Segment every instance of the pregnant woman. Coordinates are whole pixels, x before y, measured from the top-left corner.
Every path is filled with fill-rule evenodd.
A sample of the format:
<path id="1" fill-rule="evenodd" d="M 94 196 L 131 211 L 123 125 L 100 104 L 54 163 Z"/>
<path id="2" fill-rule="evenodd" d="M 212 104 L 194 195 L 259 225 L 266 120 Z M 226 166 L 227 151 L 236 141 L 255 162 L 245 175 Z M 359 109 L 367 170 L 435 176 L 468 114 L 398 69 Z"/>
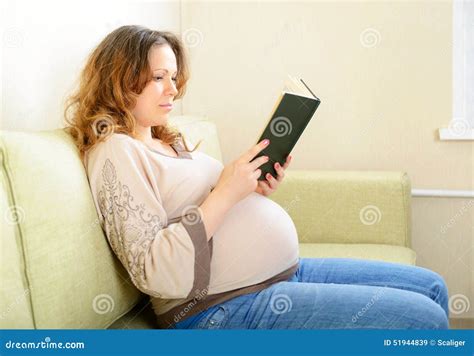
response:
<path id="1" fill-rule="evenodd" d="M 134 285 L 150 297 L 159 327 L 185 329 L 306 329 L 335 328 L 448 329 L 448 295 L 444 280 L 437 274 L 424 268 L 386 262 L 344 258 L 317 258 L 299 259 L 297 233 L 292 220 L 283 208 L 268 198 L 282 182 L 291 158 L 281 167 L 277 166 L 278 175 L 259 182 L 260 166 L 268 160 L 264 157 L 254 158 L 270 143 L 265 140 L 247 150 L 226 166 L 208 155 L 190 148 L 191 143 L 176 129 L 167 124 L 175 100 L 183 96 L 189 75 L 184 48 L 179 38 L 169 32 L 154 31 L 140 26 L 123 26 L 110 33 L 90 55 L 80 77 L 79 87 L 66 106 L 67 130 L 73 137 L 85 165 L 97 212 L 111 248 L 128 272 Z M 213 100 L 213 93 L 202 100 Z"/>

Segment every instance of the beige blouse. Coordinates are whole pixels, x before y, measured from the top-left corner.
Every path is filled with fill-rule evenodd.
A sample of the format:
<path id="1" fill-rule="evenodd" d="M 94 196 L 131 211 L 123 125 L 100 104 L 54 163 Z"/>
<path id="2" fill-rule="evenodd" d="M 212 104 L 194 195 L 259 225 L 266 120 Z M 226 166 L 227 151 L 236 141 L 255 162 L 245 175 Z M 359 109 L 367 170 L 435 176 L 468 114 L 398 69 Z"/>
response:
<path id="1" fill-rule="evenodd" d="M 167 327 L 208 307 L 239 295 L 263 289 L 276 282 L 288 279 L 295 272 L 298 261 L 298 242 L 295 226 L 286 211 L 275 202 L 257 193 L 252 193 L 232 207 L 211 239 L 207 241 L 205 227 L 202 221 L 202 213 L 199 207 L 215 186 L 223 168 L 221 162 L 201 152 L 185 152 L 182 142 L 172 145 L 179 157 L 168 156 L 125 134 L 113 134 L 104 142 L 98 144 L 85 156 L 85 164 L 94 201 L 104 231 L 112 249 L 128 272 L 134 285 L 142 292 L 150 295 L 159 326 Z"/>

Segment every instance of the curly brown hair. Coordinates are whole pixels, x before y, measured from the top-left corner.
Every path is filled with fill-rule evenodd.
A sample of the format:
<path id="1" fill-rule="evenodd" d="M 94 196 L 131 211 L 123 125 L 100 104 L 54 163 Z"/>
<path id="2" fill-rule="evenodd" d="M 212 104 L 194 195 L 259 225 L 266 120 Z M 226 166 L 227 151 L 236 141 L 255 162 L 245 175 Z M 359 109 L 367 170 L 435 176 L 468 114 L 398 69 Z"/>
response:
<path id="1" fill-rule="evenodd" d="M 86 153 L 98 143 L 105 140 L 110 133 L 123 133 L 137 139 L 135 128 L 136 122 L 131 110 L 135 106 L 136 98 L 143 90 L 152 77 L 152 71 L 149 64 L 148 57 L 151 49 L 155 46 L 169 45 L 173 51 L 176 57 L 178 71 L 176 81 L 177 94 L 175 100 L 180 98 L 185 94 L 186 84 L 189 78 L 189 71 L 185 49 L 180 39 L 173 32 L 163 31 L 154 31 L 142 26 L 129 25 L 120 27 L 108 34 L 93 51 L 89 56 L 79 78 L 78 89 L 66 99 L 64 114 L 66 124 L 65 131 L 70 134 L 79 150 L 82 161 Z M 181 141 L 186 151 L 193 152 L 200 145 L 202 140 L 190 151 L 182 133 L 174 127 L 161 125 L 151 127 L 152 137 L 162 140 L 166 144 L 173 144 Z"/>

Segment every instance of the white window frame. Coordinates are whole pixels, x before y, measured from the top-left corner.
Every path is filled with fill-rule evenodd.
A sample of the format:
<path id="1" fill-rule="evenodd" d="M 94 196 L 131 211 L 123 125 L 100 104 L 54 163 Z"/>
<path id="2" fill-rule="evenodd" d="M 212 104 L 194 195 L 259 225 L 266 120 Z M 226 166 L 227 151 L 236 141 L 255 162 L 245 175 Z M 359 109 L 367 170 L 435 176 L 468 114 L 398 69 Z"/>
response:
<path id="1" fill-rule="evenodd" d="M 452 94 L 453 103 L 452 112 L 453 116 L 448 128 L 439 128 L 440 140 L 474 140 L 474 0 L 453 0 L 453 71 Z"/>

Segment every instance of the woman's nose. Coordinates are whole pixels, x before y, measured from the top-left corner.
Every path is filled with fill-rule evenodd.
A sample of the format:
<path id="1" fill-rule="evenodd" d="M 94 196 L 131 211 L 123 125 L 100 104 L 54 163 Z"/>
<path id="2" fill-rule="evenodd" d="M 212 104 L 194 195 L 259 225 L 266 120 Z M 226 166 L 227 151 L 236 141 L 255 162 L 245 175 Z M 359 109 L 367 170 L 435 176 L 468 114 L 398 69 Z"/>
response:
<path id="1" fill-rule="evenodd" d="M 172 80 L 170 79 L 168 83 L 168 85 L 167 92 L 172 94 L 175 95 L 179 92 L 178 91 L 176 87 L 176 83 Z"/>

